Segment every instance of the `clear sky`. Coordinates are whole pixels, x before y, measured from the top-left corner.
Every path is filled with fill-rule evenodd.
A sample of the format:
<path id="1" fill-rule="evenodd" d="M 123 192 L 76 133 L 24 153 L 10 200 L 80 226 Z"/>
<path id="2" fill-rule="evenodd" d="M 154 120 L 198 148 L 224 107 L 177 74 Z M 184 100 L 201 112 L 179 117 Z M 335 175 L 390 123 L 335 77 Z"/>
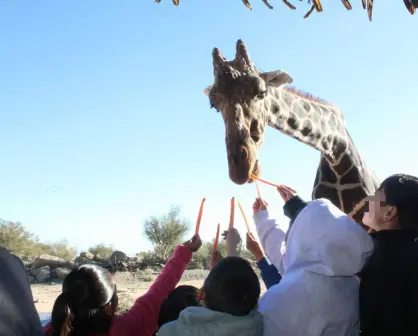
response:
<path id="1" fill-rule="evenodd" d="M 151 247 L 144 238 L 142 224 L 146 217 L 163 213 L 173 204 L 181 206 L 184 215 L 195 221 L 201 197 L 208 197 L 202 225 L 202 238 L 213 239 L 218 220 L 226 227 L 229 215 L 229 198 L 234 195 L 241 200 L 249 216 L 255 193 L 254 185 L 236 186 L 228 178 L 222 118 L 210 106 L 202 91 L 213 79 L 211 49 L 217 45 L 226 57 L 234 57 L 236 39 L 244 38 L 255 65 L 264 70 L 285 69 L 294 79 L 294 85 L 340 106 L 346 115 L 347 127 L 370 168 L 382 179 L 391 173 L 404 172 L 418 175 L 417 145 L 418 43 L 414 42 L 418 25 L 418 16 L 410 16 L 401 1 L 375 1 L 374 21 L 370 24 L 359 0 L 351 1 L 355 9 L 348 13 L 339 1 L 323 1 L 324 13 L 313 13 L 307 21 L 302 18 L 309 7 L 305 2 L 293 1 L 299 10 L 292 12 L 278 0 L 271 0 L 274 10 L 270 11 L 258 0 L 252 0 L 253 11 L 247 10 L 240 0 L 182 1 L 178 8 L 169 0 L 156 4 L 151 0 L 99 1 L 4 1 L 0 3 L 0 197 L 0 218 L 21 222 L 46 242 L 65 238 L 80 249 L 102 242 L 110 244 L 130 254 Z M 307 198 L 310 194 L 319 156 L 314 150 L 269 128 L 260 155 L 264 178 L 290 185 Z M 264 186 L 261 191 L 279 215 L 282 204 L 274 189 Z M 237 213 L 237 226 L 243 231 L 242 217 Z"/>

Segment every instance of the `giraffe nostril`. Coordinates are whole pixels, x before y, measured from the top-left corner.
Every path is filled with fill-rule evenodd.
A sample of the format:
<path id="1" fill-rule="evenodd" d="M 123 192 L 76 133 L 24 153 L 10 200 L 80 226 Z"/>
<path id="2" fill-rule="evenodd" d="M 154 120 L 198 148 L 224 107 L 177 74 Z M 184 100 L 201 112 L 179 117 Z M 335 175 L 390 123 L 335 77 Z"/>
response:
<path id="1" fill-rule="evenodd" d="M 241 146 L 240 149 L 240 159 L 241 163 L 243 161 L 247 161 L 249 157 L 248 152 L 248 151 L 245 147 Z"/>

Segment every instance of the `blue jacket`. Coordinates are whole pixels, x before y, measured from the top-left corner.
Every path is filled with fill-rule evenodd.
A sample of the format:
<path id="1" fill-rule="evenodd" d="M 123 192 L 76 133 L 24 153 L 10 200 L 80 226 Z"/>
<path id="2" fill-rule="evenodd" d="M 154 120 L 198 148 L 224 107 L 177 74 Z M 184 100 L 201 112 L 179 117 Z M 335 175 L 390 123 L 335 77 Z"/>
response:
<path id="1" fill-rule="evenodd" d="M 279 283 L 281 279 L 281 275 L 279 273 L 277 269 L 274 265 L 270 263 L 270 261 L 265 258 L 263 258 L 257 262 L 257 265 L 261 272 L 261 276 L 264 282 L 267 289 Z"/>

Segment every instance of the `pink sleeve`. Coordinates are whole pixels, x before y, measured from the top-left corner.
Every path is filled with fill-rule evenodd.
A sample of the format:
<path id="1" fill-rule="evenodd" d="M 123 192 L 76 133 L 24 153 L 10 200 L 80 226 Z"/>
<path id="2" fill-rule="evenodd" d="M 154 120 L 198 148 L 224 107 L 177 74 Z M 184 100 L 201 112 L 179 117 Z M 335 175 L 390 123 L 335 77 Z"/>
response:
<path id="1" fill-rule="evenodd" d="M 133 307 L 126 313 L 116 317 L 113 322 L 110 333 L 111 336 L 124 335 L 139 335 L 150 336 L 156 331 L 159 316 L 160 306 L 167 296 L 175 289 L 192 257 L 190 250 L 182 245 L 180 245 L 175 250 L 172 257 L 167 263 L 158 277 L 150 288 L 147 293 L 137 299 Z"/>

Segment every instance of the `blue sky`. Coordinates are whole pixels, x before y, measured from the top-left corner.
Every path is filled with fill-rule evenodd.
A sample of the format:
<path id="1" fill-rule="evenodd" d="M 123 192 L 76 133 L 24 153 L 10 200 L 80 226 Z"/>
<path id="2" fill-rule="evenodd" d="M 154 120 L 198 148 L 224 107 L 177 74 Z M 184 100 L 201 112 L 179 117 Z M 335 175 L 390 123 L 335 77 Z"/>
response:
<path id="1" fill-rule="evenodd" d="M 270 11 L 260 1 L 252 0 L 253 11 L 248 11 L 239 0 L 183 1 L 177 8 L 168 0 L 156 5 L 152 0 L 100 1 L 5 1 L 0 4 L 0 158 L 0 218 L 21 222 L 46 242 L 65 238 L 80 249 L 102 242 L 111 244 L 129 254 L 151 247 L 142 234 L 142 223 L 148 216 L 161 214 L 172 204 L 180 205 L 185 216 L 195 221 L 201 197 L 207 197 L 207 206 L 203 217 L 202 236 L 206 239 L 213 238 L 218 220 L 225 226 L 229 215 L 229 198 L 234 195 L 240 199 L 249 214 L 255 194 L 255 186 L 236 186 L 228 179 L 222 118 L 210 106 L 202 91 L 213 79 L 211 49 L 217 45 L 226 57 L 233 57 L 237 38 L 244 39 L 255 64 L 264 70 L 286 69 L 294 79 L 294 85 L 340 106 L 346 116 L 347 127 L 368 164 L 381 179 L 394 172 L 406 172 L 418 175 L 416 124 L 418 120 L 416 107 L 418 46 L 413 40 L 418 18 L 409 15 L 401 1 L 376 1 L 373 22 L 369 22 L 359 0 L 353 2 L 354 10 L 348 13 L 339 1 L 323 1 L 324 12 L 302 19 L 309 6 L 305 2 L 293 1 L 299 10 L 292 12 L 278 0 L 270 1 L 276 10 Z M 260 155 L 264 178 L 293 186 L 304 196 L 309 198 L 319 156 L 314 150 L 269 128 Z M 262 185 L 262 192 L 280 218 L 282 204 L 274 189 Z M 242 218 L 237 214 L 237 226 L 244 232 Z"/>

